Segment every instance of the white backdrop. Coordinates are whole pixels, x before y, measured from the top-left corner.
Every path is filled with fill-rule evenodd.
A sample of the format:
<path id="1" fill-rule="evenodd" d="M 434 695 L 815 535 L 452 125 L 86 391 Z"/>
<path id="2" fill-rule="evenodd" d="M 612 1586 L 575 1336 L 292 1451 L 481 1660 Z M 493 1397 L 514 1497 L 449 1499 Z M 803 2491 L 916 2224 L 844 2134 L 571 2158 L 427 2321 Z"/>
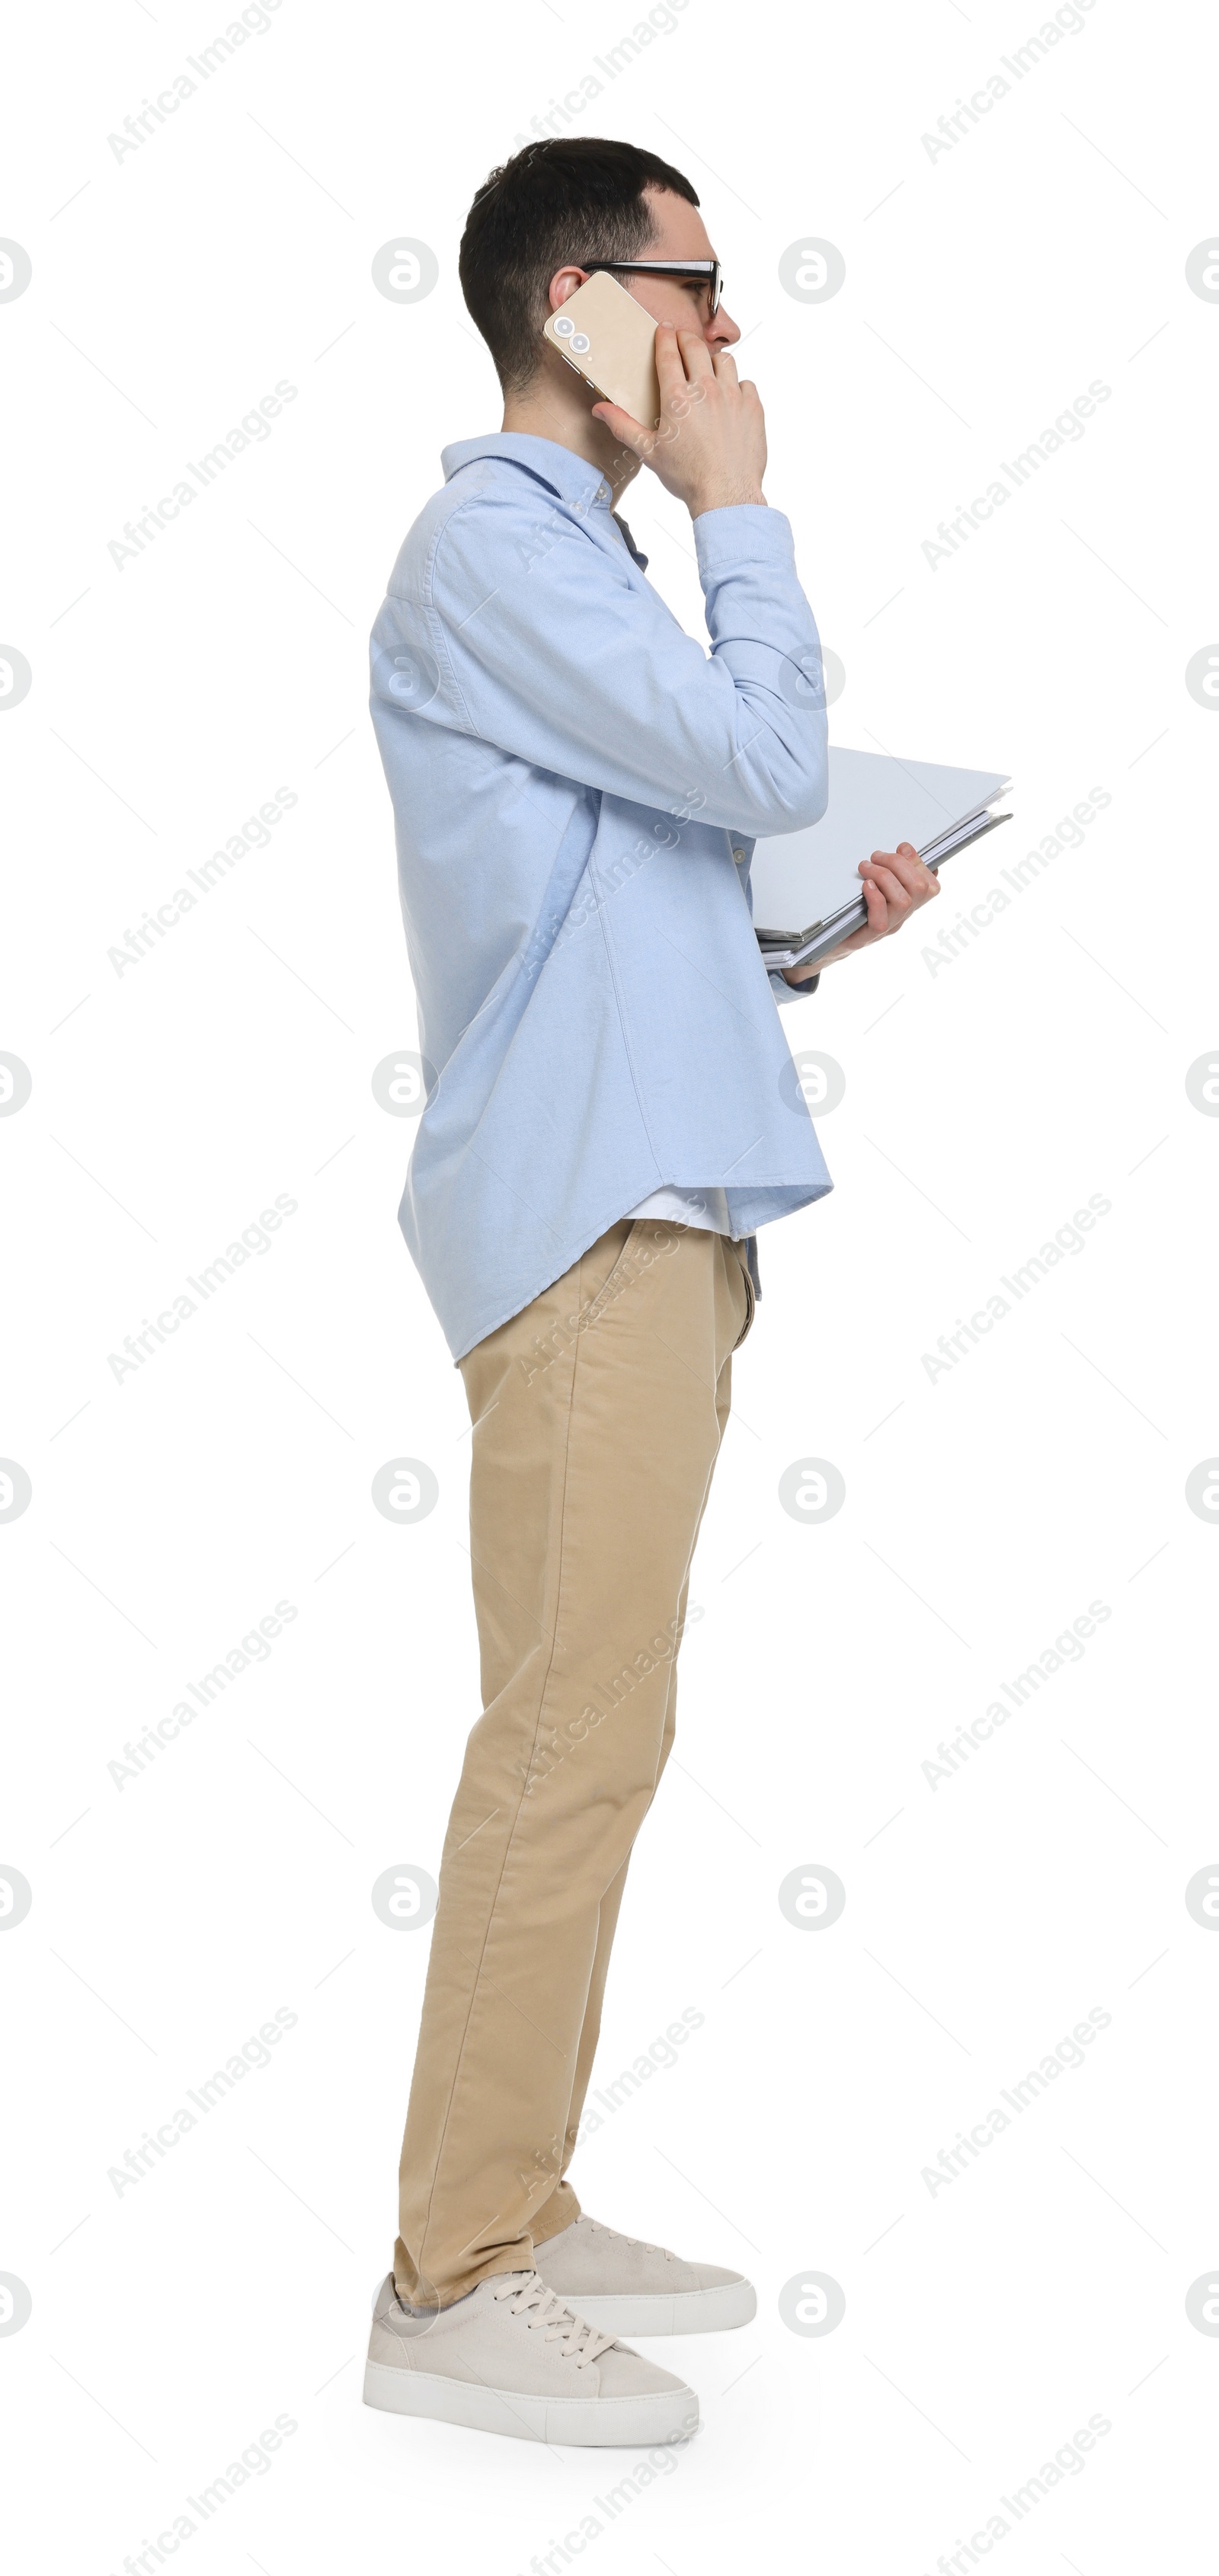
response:
<path id="1" fill-rule="evenodd" d="M 1219 1512 L 1210 1177 L 1219 1136 L 1212 822 L 1219 632 L 1210 495 L 1219 278 L 1213 179 L 1214 38 L 1201 13 L 1102 0 L 1043 21 L 1013 0 L 745 13 L 700 0 L 644 17 L 591 0 L 447 14 L 288 0 L 226 23 L 199 0 L 117 0 L 12 22 L 0 330 L 9 351 L 11 541 L 0 706 L 9 809 L 0 1133 L 9 1233 L 2 1502 L 11 1719 L 0 1891 L 6 2018 L 0 2377 L 14 2445 L 4 2507 L 22 2570 L 190 2567 L 283 2576 L 347 2567 L 728 2569 L 816 2552 L 845 2576 L 980 2564 L 1108 2576 L 1198 2557 L 1219 2350 L 1213 2007 L 1219 1824 L 1207 1664 Z M 395 1226 L 412 1126 L 373 1097 L 373 1069 L 416 1041 L 385 793 L 366 712 L 365 633 L 445 443 L 498 425 L 493 372 L 458 294 L 455 249 L 472 191 L 542 116 L 658 149 L 698 186 L 769 417 L 771 502 L 787 511 L 822 636 L 845 668 L 832 739 L 1012 771 L 1015 822 L 950 867 L 932 925 L 830 973 L 784 1027 L 846 1076 L 821 1132 L 835 1194 L 761 1239 L 764 1292 L 697 1561 L 677 1754 L 633 1865 L 596 2080 L 628 2070 L 684 2011 L 691 2038 L 605 2115 L 572 2175 L 595 2214 L 757 2278 L 756 2326 L 650 2351 L 699 2387 L 706 2430 L 668 2461 L 540 2450 L 361 2409 L 368 2300 L 394 2237 L 396 2163 L 428 1938 L 373 1911 L 382 1872 L 435 1866 L 477 1682 L 467 1563 L 465 1401 Z M 626 507 L 664 596 L 702 633 L 689 523 L 647 476 Z M 370 1498 L 376 1470 L 403 1456 L 432 1467 L 436 1509 L 398 1526 Z M 825 1521 L 784 1510 L 779 1478 L 806 1458 L 837 1467 L 846 1501 Z M 375 287 L 378 251 L 433 251 L 438 283 L 404 303 Z M 836 1920 L 779 1907 L 788 1875 L 843 1885 Z M 816 278 L 828 242 L 846 279 L 819 302 L 779 276 Z"/>

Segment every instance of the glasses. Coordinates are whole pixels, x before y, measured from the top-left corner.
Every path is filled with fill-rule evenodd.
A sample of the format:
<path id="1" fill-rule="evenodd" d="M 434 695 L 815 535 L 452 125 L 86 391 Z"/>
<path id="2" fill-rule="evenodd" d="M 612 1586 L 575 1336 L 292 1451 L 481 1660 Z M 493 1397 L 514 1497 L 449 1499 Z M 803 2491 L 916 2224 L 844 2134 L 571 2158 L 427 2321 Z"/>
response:
<path id="1" fill-rule="evenodd" d="M 665 275 L 680 279 L 697 279 L 709 289 L 709 318 L 714 318 L 718 310 L 722 292 L 722 272 L 718 259 L 684 261 L 644 260 L 631 262 L 598 260 L 581 264 L 590 272 L 603 271 L 619 274 Z"/>

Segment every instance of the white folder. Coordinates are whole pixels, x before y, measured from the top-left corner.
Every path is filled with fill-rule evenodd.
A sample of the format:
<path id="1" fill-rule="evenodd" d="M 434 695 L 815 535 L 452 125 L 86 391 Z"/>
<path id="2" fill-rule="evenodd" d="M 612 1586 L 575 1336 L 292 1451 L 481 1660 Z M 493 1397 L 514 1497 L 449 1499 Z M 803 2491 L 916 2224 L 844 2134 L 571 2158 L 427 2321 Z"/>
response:
<path id="1" fill-rule="evenodd" d="M 750 870 L 756 934 L 768 968 L 807 963 L 834 947 L 867 919 L 858 869 L 861 860 L 908 840 L 931 868 L 1010 817 L 989 811 L 1010 782 L 1007 775 L 836 747 L 829 750 L 829 797 L 826 815 L 816 824 L 790 834 L 758 841 Z"/>

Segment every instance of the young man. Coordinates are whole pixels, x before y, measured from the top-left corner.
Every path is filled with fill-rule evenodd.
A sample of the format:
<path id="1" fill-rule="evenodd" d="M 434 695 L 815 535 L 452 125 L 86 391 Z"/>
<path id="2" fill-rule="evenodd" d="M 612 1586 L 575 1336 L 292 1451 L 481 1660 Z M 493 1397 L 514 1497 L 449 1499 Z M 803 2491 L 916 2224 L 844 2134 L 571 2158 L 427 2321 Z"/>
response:
<path id="1" fill-rule="evenodd" d="M 628 1857 L 674 1739 L 676 1661 L 694 1545 L 729 1407 L 731 1356 L 749 1329 L 758 1288 L 755 1230 L 830 1188 L 811 1122 L 791 1106 L 790 1061 L 751 924 L 747 878 L 754 839 L 816 822 L 827 804 L 826 727 L 817 630 L 795 572 L 789 521 L 765 504 L 763 407 L 728 353 L 740 334 L 719 300 L 719 270 L 689 181 L 647 152 L 591 139 L 534 145 L 496 172 L 474 201 L 461 247 L 460 280 L 505 388 L 504 429 L 445 450 L 445 481 L 408 534 L 373 634 L 373 719 L 395 810 L 403 908 L 430 1088 L 401 1211 L 403 1229 L 464 1380 L 472 1416 L 471 1549 L 485 1711 L 471 1732 L 446 1841 L 401 2169 L 400 2239 L 374 2314 L 365 2396 L 372 2405 L 540 2439 L 597 2445 L 681 2439 L 698 2421 L 694 2393 L 614 2338 L 739 2326 L 756 2310 L 749 2282 L 625 2236 L 583 2214 L 565 2174 L 580 2124 Z M 594 395 L 542 338 L 542 324 L 596 268 L 609 268 L 654 318 L 663 412 L 659 437 Z M 643 462 L 691 512 L 712 651 L 685 636 L 655 592 L 614 501 Z M 908 843 L 863 865 L 868 921 L 839 954 L 887 935 L 939 888 Z"/>

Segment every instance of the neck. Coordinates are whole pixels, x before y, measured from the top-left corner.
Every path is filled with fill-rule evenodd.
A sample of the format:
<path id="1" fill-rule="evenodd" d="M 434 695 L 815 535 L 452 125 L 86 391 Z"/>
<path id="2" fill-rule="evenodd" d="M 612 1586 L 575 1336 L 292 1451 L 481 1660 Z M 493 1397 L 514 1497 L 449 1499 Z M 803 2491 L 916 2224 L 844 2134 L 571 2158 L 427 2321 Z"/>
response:
<path id="1" fill-rule="evenodd" d="M 559 359 L 556 376 L 544 363 L 525 387 L 505 397 L 502 431 L 533 435 L 563 446 L 597 469 L 609 483 L 615 502 L 640 470 L 640 460 L 618 444 L 604 423 L 593 418 L 585 395 L 576 384 L 571 370 Z"/>

